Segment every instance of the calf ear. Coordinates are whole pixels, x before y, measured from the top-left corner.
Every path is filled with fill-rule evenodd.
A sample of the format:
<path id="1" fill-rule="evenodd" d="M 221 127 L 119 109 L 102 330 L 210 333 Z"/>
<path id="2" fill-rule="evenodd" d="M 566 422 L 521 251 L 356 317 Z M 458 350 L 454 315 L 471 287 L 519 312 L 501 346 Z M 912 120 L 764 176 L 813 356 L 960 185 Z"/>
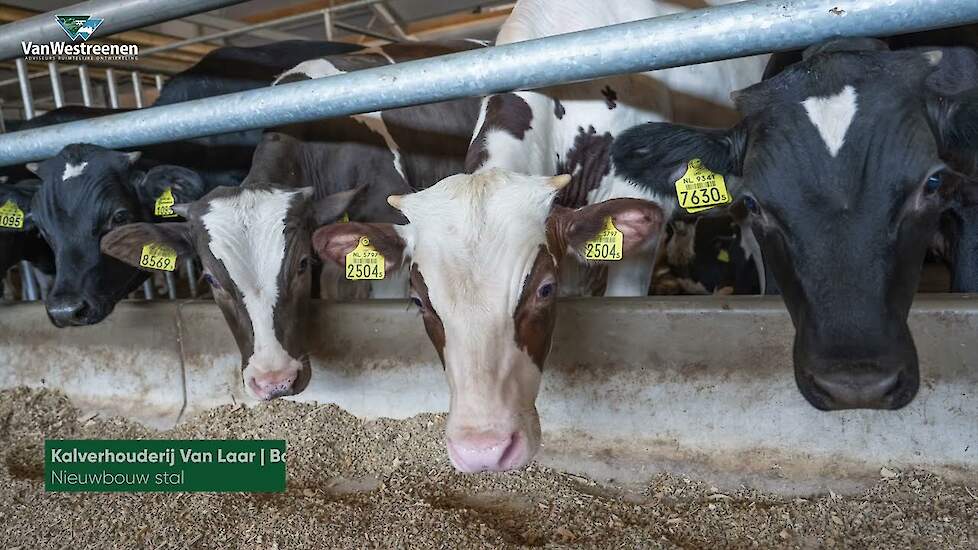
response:
<path id="1" fill-rule="evenodd" d="M 607 218 L 611 218 L 614 225 L 622 234 L 622 251 L 624 255 L 653 249 L 658 240 L 664 221 L 664 214 L 660 207 L 654 203 L 640 199 L 620 198 L 586 206 L 576 210 L 564 209 L 557 209 L 551 215 L 548 226 L 565 248 L 570 248 L 583 257 L 582 250 L 587 242 L 593 239 L 605 228 Z"/>
<path id="2" fill-rule="evenodd" d="M 675 196 L 674 182 L 681 177 L 690 159 L 698 158 L 711 171 L 724 175 L 741 174 L 743 144 L 746 140 L 741 127 L 725 130 L 702 129 L 667 123 L 647 123 L 629 129 L 616 138 L 612 148 L 612 156 L 616 173 L 659 194 Z"/>
<path id="3" fill-rule="evenodd" d="M 161 165 L 154 167 L 137 178 L 135 185 L 137 195 L 143 206 L 152 210 L 157 200 L 166 190 L 170 189 L 176 203 L 187 203 L 195 201 L 206 194 L 206 186 L 200 174 L 193 170 L 173 165 Z"/>
<path id="4" fill-rule="evenodd" d="M 386 264 L 385 271 L 389 273 L 399 268 L 403 260 L 405 244 L 397 233 L 393 224 L 348 222 L 328 225 L 319 228 L 313 235 L 312 243 L 315 250 L 321 259 L 332 261 L 341 267 L 345 267 L 346 256 L 356 247 L 361 237 L 367 237 L 371 245 L 384 256 Z"/>
<path id="5" fill-rule="evenodd" d="M 176 252 L 178 261 L 192 257 L 194 252 L 189 235 L 189 224 L 184 221 L 174 223 L 137 223 L 121 226 L 107 233 L 101 240 L 101 249 L 103 253 L 135 267 L 139 267 L 140 257 L 144 246 L 155 243 L 167 246 Z"/>
<path id="6" fill-rule="evenodd" d="M 346 214 L 351 205 L 362 190 L 366 188 L 366 185 L 362 185 L 354 189 L 328 195 L 319 199 L 314 200 L 312 204 L 312 214 L 316 226 L 321 226 L 335 222 Z"/>
<path id="7" fill-rule="evenodd" d="M 20 182 L 14 185 L 0 185 L 0 209 L 4 209 L 3 215 L 7 216 L 5 220 L 15 222 L 0 224 L 0 233 L 8 233 L 27 232 L 35 229 L 31 212 L 32 199 L 40 186 L 36 179 L 29 182 Z M 16 223 L 16 212 L 6 212 L 8 202 L 12 203 L 16 209 L 23 213 L 22 223 Z M 22 225 L 22 227 L 12 227 L 12 225 Z M 9 217 L 13 213 L 13 218 Z"/>

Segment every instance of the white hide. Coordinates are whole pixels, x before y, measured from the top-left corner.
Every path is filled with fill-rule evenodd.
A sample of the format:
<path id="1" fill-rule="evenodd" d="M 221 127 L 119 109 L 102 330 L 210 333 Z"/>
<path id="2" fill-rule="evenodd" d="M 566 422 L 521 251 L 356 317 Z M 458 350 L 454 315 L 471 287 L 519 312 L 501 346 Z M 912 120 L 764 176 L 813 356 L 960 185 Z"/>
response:
<path id="1" fill-rule="evenodd" d="M 845 137 L 857 111 L 857 95 L 853 86 L 847 85 L 839 94 L 827 97 L 811 97 L 802 102 L 810 120 L 821 136 L 831 156 L 837 156 L 845 141 Z"/>
<path id="2" fill-rule="evenodd" d="M 83 162 L 77 165 L 66 163 L 65 168 L 62 175 L 62 180 L 66 181 L 71 178 L 79 176 L 84 172 L 84 170 L 88 163 L 87 162 Z"/>

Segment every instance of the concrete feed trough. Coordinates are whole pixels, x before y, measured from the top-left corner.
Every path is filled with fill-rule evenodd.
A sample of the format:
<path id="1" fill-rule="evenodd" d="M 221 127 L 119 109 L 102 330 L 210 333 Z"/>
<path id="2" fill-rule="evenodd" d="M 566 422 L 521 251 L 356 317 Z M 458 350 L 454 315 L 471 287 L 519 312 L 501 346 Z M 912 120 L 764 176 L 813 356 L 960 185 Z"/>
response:
<path id="1" fill-rule="evenodd" d="M 911 405 L 899 411 L 818 412 L 796 390 L 791 365 L 792 324 L 777 298 L 703 298 L 583 299 L 561 301 L 553 348 L 537 403 L 544 432 L 542 462 L 598 478 L 642 482 L 661 471 L 708 475 L 722 483 L 738 483 L 795 492 L 877 476 L 881 466 L 926 468 L 953 478 L 975 479 L 978 467 L 978 297 L 919 296 L 910 318 L 921 360 L 921 392 Z M 52 328 L 38 304 L 7 305 L 0 319 L 0 387 L 31 386 L 61 389 L 83 410 L 123 415 L 158 427 L 169 427 L 196 413 L 221 404 L 246 401 L 241 384 L 237 349 L 216 305 L 203 302 L 123 303 L 105 322 L 93 327 L 62 329 Z M 314 305 L 313 378 L 308 388 L 296 400 L 336 403 L 361 418 L 404 417 L 447 410 L 448 390 L 441 368 L 414 309 L 401 300 Z"/>

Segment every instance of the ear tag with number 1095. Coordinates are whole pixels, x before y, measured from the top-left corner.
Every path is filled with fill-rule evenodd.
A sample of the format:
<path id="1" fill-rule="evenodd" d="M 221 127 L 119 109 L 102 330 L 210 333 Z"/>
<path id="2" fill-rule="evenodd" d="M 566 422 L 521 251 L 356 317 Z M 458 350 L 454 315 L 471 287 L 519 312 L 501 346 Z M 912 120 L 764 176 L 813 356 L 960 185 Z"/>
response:
<path id="1" fill-rule="evenodd" d="M 16 229 L 23 229 L 25 216 L 24 213 L 15 202 L 8 200 L 0 209 L 0 227 Z"/>
<path id="2" fill-rule="evenodd" d="M 623 234 L 615 227 L 612 217 L 608 216 L 605 220 L 605 226 L 594 238 L 586 242 L 585 251 L 585 258 L 588 260 L 601 261 L 620 261 L 623 256 Z"/>
<path id="3" fill-rule="evenodd" d="M 688 162 L 686 173 L 675 183 L 676 191 L 680 206 L 690 213 L 695 213 L 730 203 L 731 199 L 726 187 L 723 176 L 711 171 L 703 165 L 700 159 L 693 159 Z"/>
<path id="4" fill-rule="evenodd" d="M 346 278 L 349 280 L 383 280 L 385 277 L 385 261 L 384 256 L 375 249 L 370 243 L 369 239 L 365 236 L 360 238 L 356 247 L 346 255 Z"/>
<path id="5" fill-rule="evenodd" d="M 177 255 L 175 250 L 162 244 L 155 243 L 151 243 L 143 246 L 140 256 L 139 266 L 146 268 L 164 271 L 174 271 L 176 266 Z"/>
<path id="6" fill-rule="evenodd" d="M 167 187 L 161 195 L 156 200 L 154 208 L 154 215 L 158 217 L 170 218 L 177 217 L 177 214 L 172 211 L 172 207 L 175 202 L 171 188 Z"/>

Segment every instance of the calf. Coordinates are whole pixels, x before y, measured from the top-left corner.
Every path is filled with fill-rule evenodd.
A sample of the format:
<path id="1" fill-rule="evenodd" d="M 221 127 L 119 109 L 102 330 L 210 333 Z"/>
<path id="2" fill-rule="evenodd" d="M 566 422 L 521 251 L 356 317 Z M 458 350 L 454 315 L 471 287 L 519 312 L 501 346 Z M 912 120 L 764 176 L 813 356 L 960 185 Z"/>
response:
<path id="1" fill-rule="evenodd" d="M 30 204 L 41 182 L 35 180 L 23 180 L 14 185 L 1 184 L 4 178 L 0 176 L 0 207 L 6 207 L 11 203 L 24 215 L 18 216 L 16 212 L 3 211 L 5 217 L 0 226 L 0 279 L 14 265 L 23 260 L 30 262 L 37 270 L 49 276 L 54 274 L 53 256 L 49 247 L 39 234 L 30 214 Z"/>
<path id="2" fill-rule="evenodd" d="M 736 102 L 745 119 L 729 130 L 704 130 L 663 123 L 649 123 L 626 132 L 614 145 L 615 166 L 634 184 L 664 195 L 671 192 L 690 159 L 699 159 L 712 171 L 725 175 L 738 199 L 730 210 L 756 233 L 764 258 L 780 288 L 795 327 L 794 366 L 798 388 L 810 403 L 820 409 L 870 408 L 895 409 L 910 403 L 919 388 L 918 358 L 907 320 L 926 250 L 936 231 L 943 211 L 971 207 L 976 200 L 975 159 L 978 152 L 978 63 L 973 32 L 966 29 L 965 47 L 910 47 L 891 51 L 886 42 L 867 39 L 837 40 L 809 48 L 801 59 L 767 80 L 738 93 Z M 931 33 L 903 39 L 902 45 L 930 45 Z M 955 31 L 940 31 L 941 41 L 956 36 Z M 978 229 L 972 226 L 963 230 L 972 236 Z"/>
<path id="3" fill-rule="evenodd" d="M 490 95 L 485 100 L 466 160 L 467 173 L 497 167 L 534 175 L 570 174 L 573 179 L 556 200 L 559 205 L 577 207 L 619 197 L 641 198 L 658 203 L 669 217 L 675 205 L 668 196 L 649 188 L 632 184 L 614 171 L 609 149 L 614 138 L 633 125 L 651 120 L 701 120 L 724 115 L 731 91 L 759 80 L 765 63 L 759 58 L 748 58 L 646 73 L 626 75 L 535 90 Z M 519 0 L 501 29 L 496 42 L 500 45 L 670 14 L 683 9 L 667 2 L 623 0 L 596 2 L 585 0 Z M 606 296 L 647 295 L 653 268 L 656 243 L 652 242 L 649 248 L 608 266 Z M 565 276 L 572 272 L 565 266 Z"/>
<path id="4" fill-rule="evenodd" d="M 243 384 L 250 395 L 260 399 L 270 399 L 303 391 L 310 374 L 305 340 L 306 309 L 311 297 L 311 231 L 344 215 L 354 221 L 396 221 L 404 218 L 384 200 L 391 192 L 410 192 L 461 170 L 468 137 L 476 117 L 478 100 L 461 100 L 293 125 L 267 131 L 256 151 L 252 169 L 241 188 L 219 188 L 193 204 L 173 207 L 188 219 L 185 223 L 135 224 L 119 228 L 102 239 L 104 253 L 137 266 L 143 245 L 156 241 L 172 247 L 178 255 L 198 255 L 241 352 Z M 369 51 L 306 61 L 285 73 L 278 82 L 319 77 L 421 57 L 476 47 L 472 42 L 395 44 Z M 397 264 L 387 267 L 392 276 L 398 273 Z"/>
<path id="5" fill-rule="evenodd" d="M 625 258 L 655 241 L 663 221 L 663 212 L 655 203 L 634 199 L 616 199 L 576 209 L 551 206 L 572 178 L 528 176 L 491 168 L 472 175 L 456 174 L 425 190 L 388 199 L 410 222 L 405 225 L 358 223 L 337 224 L 318 229 L 312 240 L 319 257 L 345 267 L 346 257 L 365 236 L 390 266 L 409 265 L 412 297 L 445 370 L 451 392 L 447 437 L 448 456 L 458 470 L 465 472 L 510 470 L 528 464 L 540 445 L 540 425 L 535 406 L 543 366 L 550 349 L 561 259 L 569 255 L 583 261 L 585 245 L 611 221 L 619 233 Z"/>
<path id="6" fill-rule="evenodd" d="M 145 273 L 101 254 L 99 244 L 101 236 L 120 225 L 154 219 L 156 201 L 168 187 L 176 200 L 186 202 L 201 197 L 212 185 L 194 171 L 177 166 L 159 165 L 147 169 L 139 153 L 118 152 L 87 144 L 66 146 L 57 156 L 39 163 L 30 163 L 29 167 L 43 182 L 26 211 L 54 253 L 55 279 L 44 304 L 50 319 L 58 327 L 95 324 L 110 313 L 118 301 L 137 288 L 146 277 Z"/>

